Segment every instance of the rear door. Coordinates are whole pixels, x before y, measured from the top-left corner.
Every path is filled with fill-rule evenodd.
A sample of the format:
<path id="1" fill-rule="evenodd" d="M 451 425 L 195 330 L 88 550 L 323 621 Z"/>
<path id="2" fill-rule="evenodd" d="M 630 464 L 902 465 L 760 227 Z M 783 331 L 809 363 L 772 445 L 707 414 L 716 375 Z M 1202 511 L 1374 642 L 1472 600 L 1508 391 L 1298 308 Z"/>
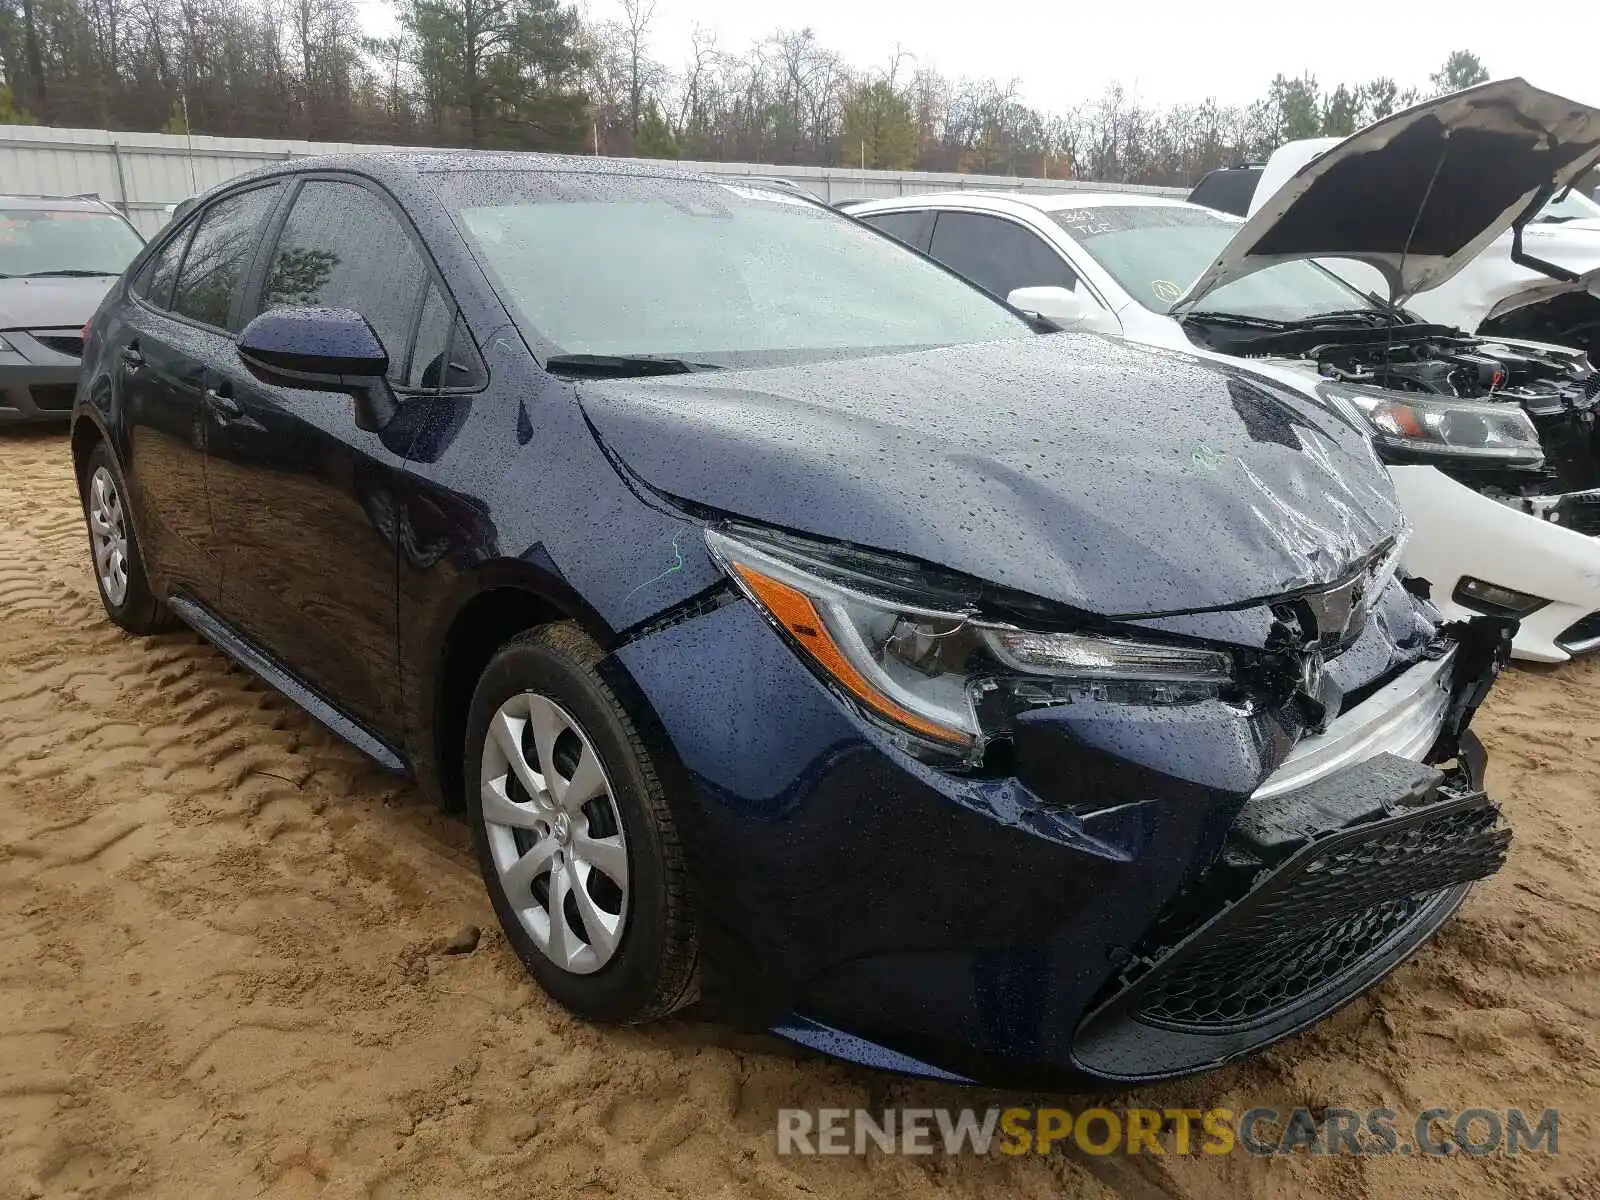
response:
<path id="1" fill-rule="evenodd" d="M 208 461 L 215 520 L 226 533 L 227 561 L 222 615 L 324 698 L 392 747 L 400 740 L 397 631 L 395 490 L 402 447 L 385 444 L 407 426 L 398 420 L 382 431 L 360 428 L 354 398 L 340 392 L 297 388 L 251 372 L 235 352 L 218 386 L 222 394 Z M 285 307 L 331 307 L 357 310 L 372 324 L 390 357 L 390 384 L 399 397 L 406 395 L 408 356 L 429 275 L 411 228 L 384 193 L 352 178 L 314 176 L 303 179 L 260 257 L 249 312 Z"/>
<path id="2" fill-rule="evenodd" d="M 233 354 L 232 332 L 241 291 L 263 227 L 282 189 L 278 183 L 227 194 L 193 217 L 146 264 L 133 284 L 134 302 L 123 309 L 123 319 L 108 328 L 128 438 L 125 451 L 134 501 L 149 552 L 167 583 L 214 605 L 221 588 L 222 559 L 207 486 L 208 391 L 217 371 Z"/>

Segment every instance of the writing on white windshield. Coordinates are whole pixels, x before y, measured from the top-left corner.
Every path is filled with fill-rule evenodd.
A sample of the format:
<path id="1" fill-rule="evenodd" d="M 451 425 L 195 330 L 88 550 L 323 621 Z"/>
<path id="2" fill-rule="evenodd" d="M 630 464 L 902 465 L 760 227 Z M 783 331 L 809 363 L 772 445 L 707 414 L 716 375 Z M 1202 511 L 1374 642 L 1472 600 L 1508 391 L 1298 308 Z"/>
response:
<path id="1" fill-rule="evenodd" d="M 141 239 L 126 222 L 107 213 L 78 210 L 16 209 L 0 211 L 0 276 L 15 277 L 65 275 L 119 275 L 142 247 Z"/>
<path id="2" fill-rule="evenodd" d="M 1166 314 L 1225 248 L 1243 224 L 1196 206 L 1136 204 L 1091 206 L 1057 211 L 1049 215 L 1142 306 Z M 1292 261 L 1268 267 L 1211 291 L 1203 300 L 1203 310 L 1278 321 L 1301 321 L 1327 312 L 1377 308 L 1364 295 L 1318 265 L 1308 261 Z"/>

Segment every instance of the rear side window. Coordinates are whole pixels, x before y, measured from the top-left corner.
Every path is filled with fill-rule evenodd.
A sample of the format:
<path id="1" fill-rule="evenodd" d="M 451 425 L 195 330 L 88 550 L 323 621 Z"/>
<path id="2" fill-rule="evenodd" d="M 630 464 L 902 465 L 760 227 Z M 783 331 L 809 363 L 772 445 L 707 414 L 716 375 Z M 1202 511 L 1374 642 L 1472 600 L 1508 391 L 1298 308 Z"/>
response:
<path id="1" fill-rule="evenodd" d="M 247 274 L 261 228 L 278 194 L 277 184 L 231 195 L 212 204 L 200 217 L 182 265 L 171 307 L 176 313 L 217 328 L 229 329 L 234 300 Z"/>
<path id="2" fill-rule="evenodd" d="M 173 288 L 184 253 L 193 232 L 193 225 L 180 231 L 146 262 L 133 286 L 134 294 L 157 308 L 165 309 L 170 306 Z"/>
<path id="3" fill-rule="evenodd" d="M 1058 253 L 1036 234 L 1010 220 L 982 214 L 948 211 L 939 213 L 930 245 L 931 256 L 1001 300 L 1016 288 L 1035 286 L 1076 287 L 1077 276 Z"/>
<path id="4" fill-rule="evenodd" d="M 1262 174 L 1262 168 L 1217 169 L 1204 177 L 1187 199 L 1191 203 L 1243 217 L 1248 216 L 1250 205 Z"/>
<path id="5" fill-rule="evenodd" d="M 917 249 L 925 249 L 924 229 L 928 215 L 923 212 L 893 212 L 862 215 L 860 219 L 874 227 Z"/>
<path id="6" fill-rule="evenodd" d="M 408 231 L 382 198 L 360 185 L 328 180 L 310 180 L 303 185 L 279 237 L 267 274 L 262 307 L 329 307 L 356 310 L 368 319 L 388 352 L 390 380 L 401 387 L 407 383 L 407 350 L 425 276 L 424 262 Z"/>

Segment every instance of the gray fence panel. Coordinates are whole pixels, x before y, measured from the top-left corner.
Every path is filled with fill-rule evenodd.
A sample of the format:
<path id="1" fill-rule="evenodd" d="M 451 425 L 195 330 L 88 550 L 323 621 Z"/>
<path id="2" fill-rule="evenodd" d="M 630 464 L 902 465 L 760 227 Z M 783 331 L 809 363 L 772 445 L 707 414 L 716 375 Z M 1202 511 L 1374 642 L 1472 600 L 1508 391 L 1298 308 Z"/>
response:
<path id="1" fill-rule="evenodd" d="M 25 126 L 0 126 L 0 192 L 57 196 L 94 194 L 119 207 L 147 237 L 166 223 L 168 206 L 259 166 L 301 156 L 340 152 L 381 152 L 395 147 L 346 143 L 317 143 L 294 140 L 244 139 Z M 713 175 L 787 180 L 827 203 L 959 189 L 1012 190 L 1053 193 L 1081 190 L 1108 190 L 1182 196 L 1185 189 L 930 172 L 862 170 L 842 167 L 792 166 L 713 162 L 681 162 L 674 165 Z"/>

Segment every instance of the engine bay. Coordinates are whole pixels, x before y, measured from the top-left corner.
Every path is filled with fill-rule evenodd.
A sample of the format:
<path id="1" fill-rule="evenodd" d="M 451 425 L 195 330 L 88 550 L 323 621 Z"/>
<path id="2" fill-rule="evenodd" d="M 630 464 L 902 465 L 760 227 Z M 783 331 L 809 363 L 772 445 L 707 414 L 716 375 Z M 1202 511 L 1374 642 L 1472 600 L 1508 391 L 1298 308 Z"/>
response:
<path id="1" fill-rule="evenodd" d="M 1468 336 L 1447 327 L 1407 323 L 1390 326 L 1362 322 L 1359 326 L 1307 322 L 1271 330 L 1212 323 L 1198 317 L 1185 324 L 1191 339 L 1227 354 L 1247 358 L 1270 359 L 1305 370 L 1328 382 L 1426 397 L 1520 406 L 1536 429 L 1545 460 L 1537 465 L 1498 466 L 1469 458 L 1428 457 L 1423 460 L 1481 492 L 1523 507 L 1520 500 L 1600 489 L 1600 434 L 1595 417 L 1600 404 L 1600 377 L 1583 352 L 1556 347 Z"/>
<path id="2" fill-rule="evenodd" d="M 1516 401 L 1532 416 L 1592 411 L 1600 397 L 1600 376 L 1588 366 L 1585 356 L 1578 352 L 1455 336 L 1365 340 L 1354 343 L 1333 343 L 1312 347 L 1304 356 L 1322 377 L 1359 385 L 1469 399 Z"/>

